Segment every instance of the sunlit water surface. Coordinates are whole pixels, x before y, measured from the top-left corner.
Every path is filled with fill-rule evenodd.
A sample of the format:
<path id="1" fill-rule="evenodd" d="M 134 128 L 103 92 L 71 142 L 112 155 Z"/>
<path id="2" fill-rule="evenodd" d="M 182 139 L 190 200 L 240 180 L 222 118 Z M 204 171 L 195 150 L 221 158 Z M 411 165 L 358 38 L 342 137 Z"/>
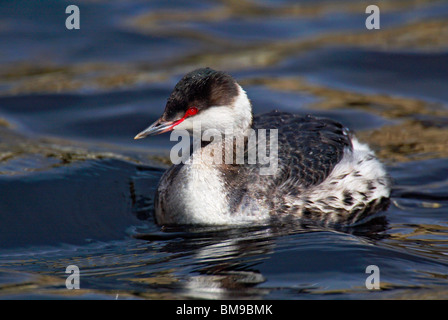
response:
<path id="1" fill-rule="evenodd" d="M 66 1 L 18 1 L 0 3 L 0 223 L 0 298 L 113 299 L 168 299 L 191 298 L 222 299 L 343 299 L 448 298 L 448 12 L 448 3 L 435 1 L 383 1 L 381 31 L 367 31 L 364 26 L 366 2 L 344 1 L 294 1 L 230 2 L 190 1 L 81 1 L 82 29 L 68 32 L 64 26 Z M 132 138 L 161 114 L 167 97 L 182 74 L 201 65 L 229 71 L 245 87 L 257 114 L 274 109 L 332 117 L 347 125 L 376 150 L 394 180 L 392 203 L 384 215 L 366 226 L 336 230 L 301 224 L 235 228 L 162 228 L 154 223 L 152 215 L 155 187 L 167 166 L 170 146 L 169 134 L 135 142 Z M 70 265 L 77 265 L 81 272 L 81 290 L 66 290 L 66 268 Z M 367 290 L 365 283 L 369 264 L 380 268 L 381 290 Z"/>

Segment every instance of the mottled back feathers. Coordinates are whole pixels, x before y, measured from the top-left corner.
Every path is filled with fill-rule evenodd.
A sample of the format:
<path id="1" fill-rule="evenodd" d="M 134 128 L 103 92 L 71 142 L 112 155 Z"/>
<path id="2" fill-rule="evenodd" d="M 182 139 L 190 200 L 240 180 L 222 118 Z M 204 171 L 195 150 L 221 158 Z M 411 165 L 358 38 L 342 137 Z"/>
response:
<path id="1" fill-rule="evenodd" d="M 245 196 L 257 198 L 261 202 L 268 202 L 271 209 L 277 209 L 281 207 L 285 197 L 294 197 L 302 193 L 307 189 L 324 181 L 344 155 L 344 151 L 352 148 L 349 131 L 341 124 L 333 120 L 308 116 L 302 116 L 281 112 L 274 111 L 254 117 L 253 129 L 266 129 L 268 133 L 270 129 L 278 129 L 278 171 L 273 175 L 260 175 L 259 169 L 263 166 L 259 163 L 252 165 L 231 165 L 223 166 L 223 177 L 228 187 L 229 193 L 228 197 L 233 210 L 239 210 Z M 269 155 L 269 134 L 267 134 L 267 155 Z"/>

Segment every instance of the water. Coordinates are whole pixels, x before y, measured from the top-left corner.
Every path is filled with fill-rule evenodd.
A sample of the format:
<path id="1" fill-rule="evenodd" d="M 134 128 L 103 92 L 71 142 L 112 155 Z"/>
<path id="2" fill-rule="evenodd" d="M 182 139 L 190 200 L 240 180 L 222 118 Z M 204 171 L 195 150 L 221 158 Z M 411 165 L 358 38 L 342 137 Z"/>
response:
<path id="1" fill-rule="evenodd" d="M 264 1 L 260 2 L 206 1 L 80 1 L 81 30 L 65 30 L 65 7 L 71 3 L 63 1 L 3 1 L 0 5 L 0 298 L 6 299 L 176 299 L 180 298 L 233 299 L 380 299 L 448 298 L 448 18 L 448 3 L 441 1 L 383 1 L 381 5 L 381 31 L 367 31 L 364 27 L 366 1 Z M 154 223 L 152 213 L 155 188 L 167 165 L 171 145 L 168 134 L 134 142 L 132 138 L 160 115 L 167 97 L 181 75 L 201 65 L 229 71 L 245 87 L 257 113 L 278 109 L 302 114 L 311 113 L 340 120 L 374 148 L 394 179 L 392 204 L 382 217 L 365 226 L 338 230 L 323 229 L 308 225 L 281 225 L 247 228 L 162 228 Z M 81 290 L 66 290 L 66 266 L 75 265 L 81 269 Z M 380 268 L 381 290 L 366 290 L 366 269 L 371 264 Z"/>

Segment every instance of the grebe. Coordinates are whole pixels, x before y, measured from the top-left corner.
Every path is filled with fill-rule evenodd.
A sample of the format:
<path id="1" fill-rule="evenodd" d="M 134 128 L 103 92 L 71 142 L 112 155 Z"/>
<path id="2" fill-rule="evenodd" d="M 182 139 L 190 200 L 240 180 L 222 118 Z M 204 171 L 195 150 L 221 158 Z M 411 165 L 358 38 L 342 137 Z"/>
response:
<path id="1" fill-rule="evenodd" d="M 235 137 L 242 136 L 247 143 L 249 132 L 254 129 L 278 129 L 277 171 L 270 175 L 259 175 L 260 164 L 215 163 L 212 158 L 217 142 L 201 141 L 200 147 L 192 151 L 190 157 L 183 163 L 173 165 L 166 171 L 160 180 L 155 199 L 155 218 L 157 223 L 163 225 L 184 224 L 219 225 L 265 223 L 273 219 L 286 217 L 319 222 L 325 225 L 352 225 L 368 219 L 374 213 L 386 208 L 390 194 L 390 183 L 385 169 L 368 146 L 359 142 L 344 125 L 333 120 L 309 116 L 302 116 L 276 111 L 253 117 L 251 103 L 242 87 L 228 74 L 208 68 L 201 68 L 188 73 L 179 81 L 168 99 L 163 115 L 149 127 L 137 135 L 136 139 L 169 131 L 182 129 L 193 133 L 195 123 L 200 123 L 202 133 L 211 128 L 223 134 L 231 128 Z"/>

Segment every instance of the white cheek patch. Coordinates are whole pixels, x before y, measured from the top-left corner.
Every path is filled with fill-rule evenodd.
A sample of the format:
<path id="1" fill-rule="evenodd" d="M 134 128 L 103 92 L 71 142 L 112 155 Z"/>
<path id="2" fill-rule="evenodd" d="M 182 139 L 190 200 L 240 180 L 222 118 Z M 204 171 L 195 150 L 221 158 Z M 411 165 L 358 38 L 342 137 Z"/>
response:
<path id="1" fill-rule="evenodd" d="M 238 131 L 245 132 L 250 126 L 252 122 L 252 109 L 251 104 L 244 90 L 239 85 L 238 87 L 239 93 L 233 101 L 232 105 L 218 106 L 211 106 L 195 115 L 185 119 L 185 120 L 175 127 L 174 130 L 187 130 L 192 133 L 196 122 L 201 125 L 201 130 L 216 129 L 223 133 L 227 130 L 232 129 L 236 132 Z"/>

